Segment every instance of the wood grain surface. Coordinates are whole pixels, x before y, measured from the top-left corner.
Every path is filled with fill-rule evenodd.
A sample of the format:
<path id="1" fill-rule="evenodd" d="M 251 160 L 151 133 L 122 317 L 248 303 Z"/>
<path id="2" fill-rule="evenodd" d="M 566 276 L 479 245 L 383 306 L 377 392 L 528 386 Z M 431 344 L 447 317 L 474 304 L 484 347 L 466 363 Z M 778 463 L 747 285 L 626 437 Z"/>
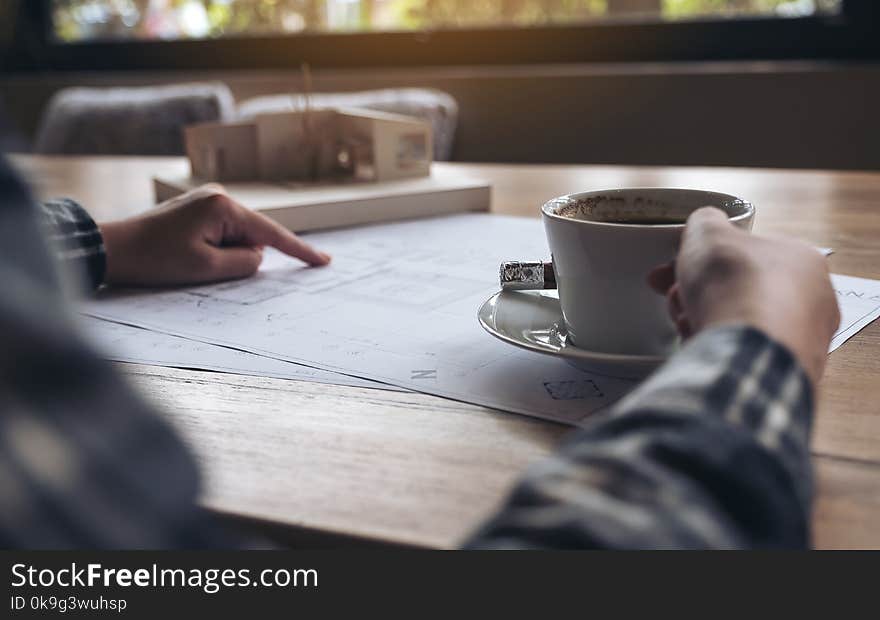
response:
<path id="1" fill-rule="evenodd" d="M 567 429 L 555 424 L 426 395 L 126 364 L 124 373 L 167 414 L 199 456 L 205 475 L 204 504 L 217 512 L 259 522 L 267 530 L 320 534 L 325 544 L 332 536 L 431 547 L 454 547 L 497 506 L 524 467 L 551 450 Z M 537 217 L 541 203 L 552 196 L 578 191 L 628 186 L 690 187 L 729 192 L 751 200 L 757 207 L 756 233 L 791 235 L 836 251 L 829 259 L 832 272 L 880 279 L 880 174 L 704 168 L 440 164 L 493 183 L 493 212 Z M 880 548 L 880 322 L 873 323 L 831 355 L 819 397 L 813 443 L 818 491 L 814 517 L 814 540 L 819 548 Z M 17 156 L 14 162 L 29 175 L 39 196 L 68 195 L 83 202 L 99 221 L 121 218 L 152 206 L 151 176 L 184 173 L 188 166 L 182 158 L 56 158 Z"/>

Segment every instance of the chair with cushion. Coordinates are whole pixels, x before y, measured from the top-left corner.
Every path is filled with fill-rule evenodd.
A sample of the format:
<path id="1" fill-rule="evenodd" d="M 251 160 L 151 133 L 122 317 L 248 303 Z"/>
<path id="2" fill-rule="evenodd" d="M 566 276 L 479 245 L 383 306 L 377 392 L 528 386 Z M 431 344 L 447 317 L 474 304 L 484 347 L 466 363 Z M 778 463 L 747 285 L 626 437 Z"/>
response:
<path id="1" fill-rule="evenodd" d="M 180 155 L 184 153 L 182 127 L 194 123 L 234 119 L 235 113 L 234 99 L 228 87 L 220 83 L 197 83 L 149 87 L 123 88 L 71 88 L 62 90 L 53 97 L 46 110 L 34 147 L 36 153 L 46 154 L 162 155 Z"/>
<path id="2" fill-rule="evenodd" d="M 334 107 L 356 107 L 411 116 L 430 122 L 434 133 L 434 159 L 440 161 L 450 160 L 458 116 L 458 107 L 454 98 L 448 94 L 438 90 L 417 88 L 400 88 L 344 93 L 318 93 L 311 95 L 309 104 L 315 109 L 324 109 Z M 238 116 L 240 120 L 251 120 L 258 114 L 288 111 L 302 111 L 306 106 L 306 96 L 301 94 L 281 94 L 257 97 L 243 102 L 238 106 Z"/>

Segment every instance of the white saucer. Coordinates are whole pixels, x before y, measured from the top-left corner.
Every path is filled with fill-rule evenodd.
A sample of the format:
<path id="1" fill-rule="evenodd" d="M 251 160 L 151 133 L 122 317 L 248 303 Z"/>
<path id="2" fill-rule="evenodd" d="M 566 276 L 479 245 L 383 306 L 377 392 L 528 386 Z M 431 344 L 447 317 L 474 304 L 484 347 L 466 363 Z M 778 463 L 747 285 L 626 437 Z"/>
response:
<path id="1" fill-rule="evenodd" d="M 584 350 L 568 343 L 557 293 L 554 289 L 528 291 L 502 291 L 495 294 L 482 304 L 478 312 L 479 322 L 486 331 L 503 341 L 530 351 L 559 357 L 581 370 L 622 378 L 640 378 L 645 376 L 665 361 L 666 357 L 612 354 Z"/>

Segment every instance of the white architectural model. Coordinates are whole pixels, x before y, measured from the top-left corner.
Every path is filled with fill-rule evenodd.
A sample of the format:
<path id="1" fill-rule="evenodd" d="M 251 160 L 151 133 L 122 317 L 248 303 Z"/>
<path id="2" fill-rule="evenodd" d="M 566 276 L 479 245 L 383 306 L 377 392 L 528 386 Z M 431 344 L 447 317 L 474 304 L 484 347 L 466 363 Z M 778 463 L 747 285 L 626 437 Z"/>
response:
<path id="1" fill-rule="evenodd" d="M 283 112 L 260 115 L 251 122 L 198 124 L 185 129 L 186 150 L 191 163 L 193 177 L 203 181 L 233 182 L 284 181 L 384 181 L 429 175 L 433 149 L 431 128 L 428 123 L 409 117 L 360 109 L 324 109 L 298 112 Z"/>

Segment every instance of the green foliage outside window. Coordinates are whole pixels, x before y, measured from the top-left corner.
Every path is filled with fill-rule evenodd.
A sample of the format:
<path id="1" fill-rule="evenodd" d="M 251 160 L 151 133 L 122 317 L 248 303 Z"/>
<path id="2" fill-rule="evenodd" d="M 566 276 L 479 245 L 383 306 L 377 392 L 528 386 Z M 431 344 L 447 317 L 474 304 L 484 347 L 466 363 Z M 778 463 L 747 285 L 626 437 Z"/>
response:
<path id="1" fill-rule="evenodd" d="M 53 0 L 53 15 L 56 34 L 60 39 L 69 41 L 110 38 L 189 38 L 307 32 L 390 31 L 472 27 L 521 26 L 585 23 L 616 17 L 647 20 L 760 16 L 792 17 L 839 10 L 840 0 Z"/>

